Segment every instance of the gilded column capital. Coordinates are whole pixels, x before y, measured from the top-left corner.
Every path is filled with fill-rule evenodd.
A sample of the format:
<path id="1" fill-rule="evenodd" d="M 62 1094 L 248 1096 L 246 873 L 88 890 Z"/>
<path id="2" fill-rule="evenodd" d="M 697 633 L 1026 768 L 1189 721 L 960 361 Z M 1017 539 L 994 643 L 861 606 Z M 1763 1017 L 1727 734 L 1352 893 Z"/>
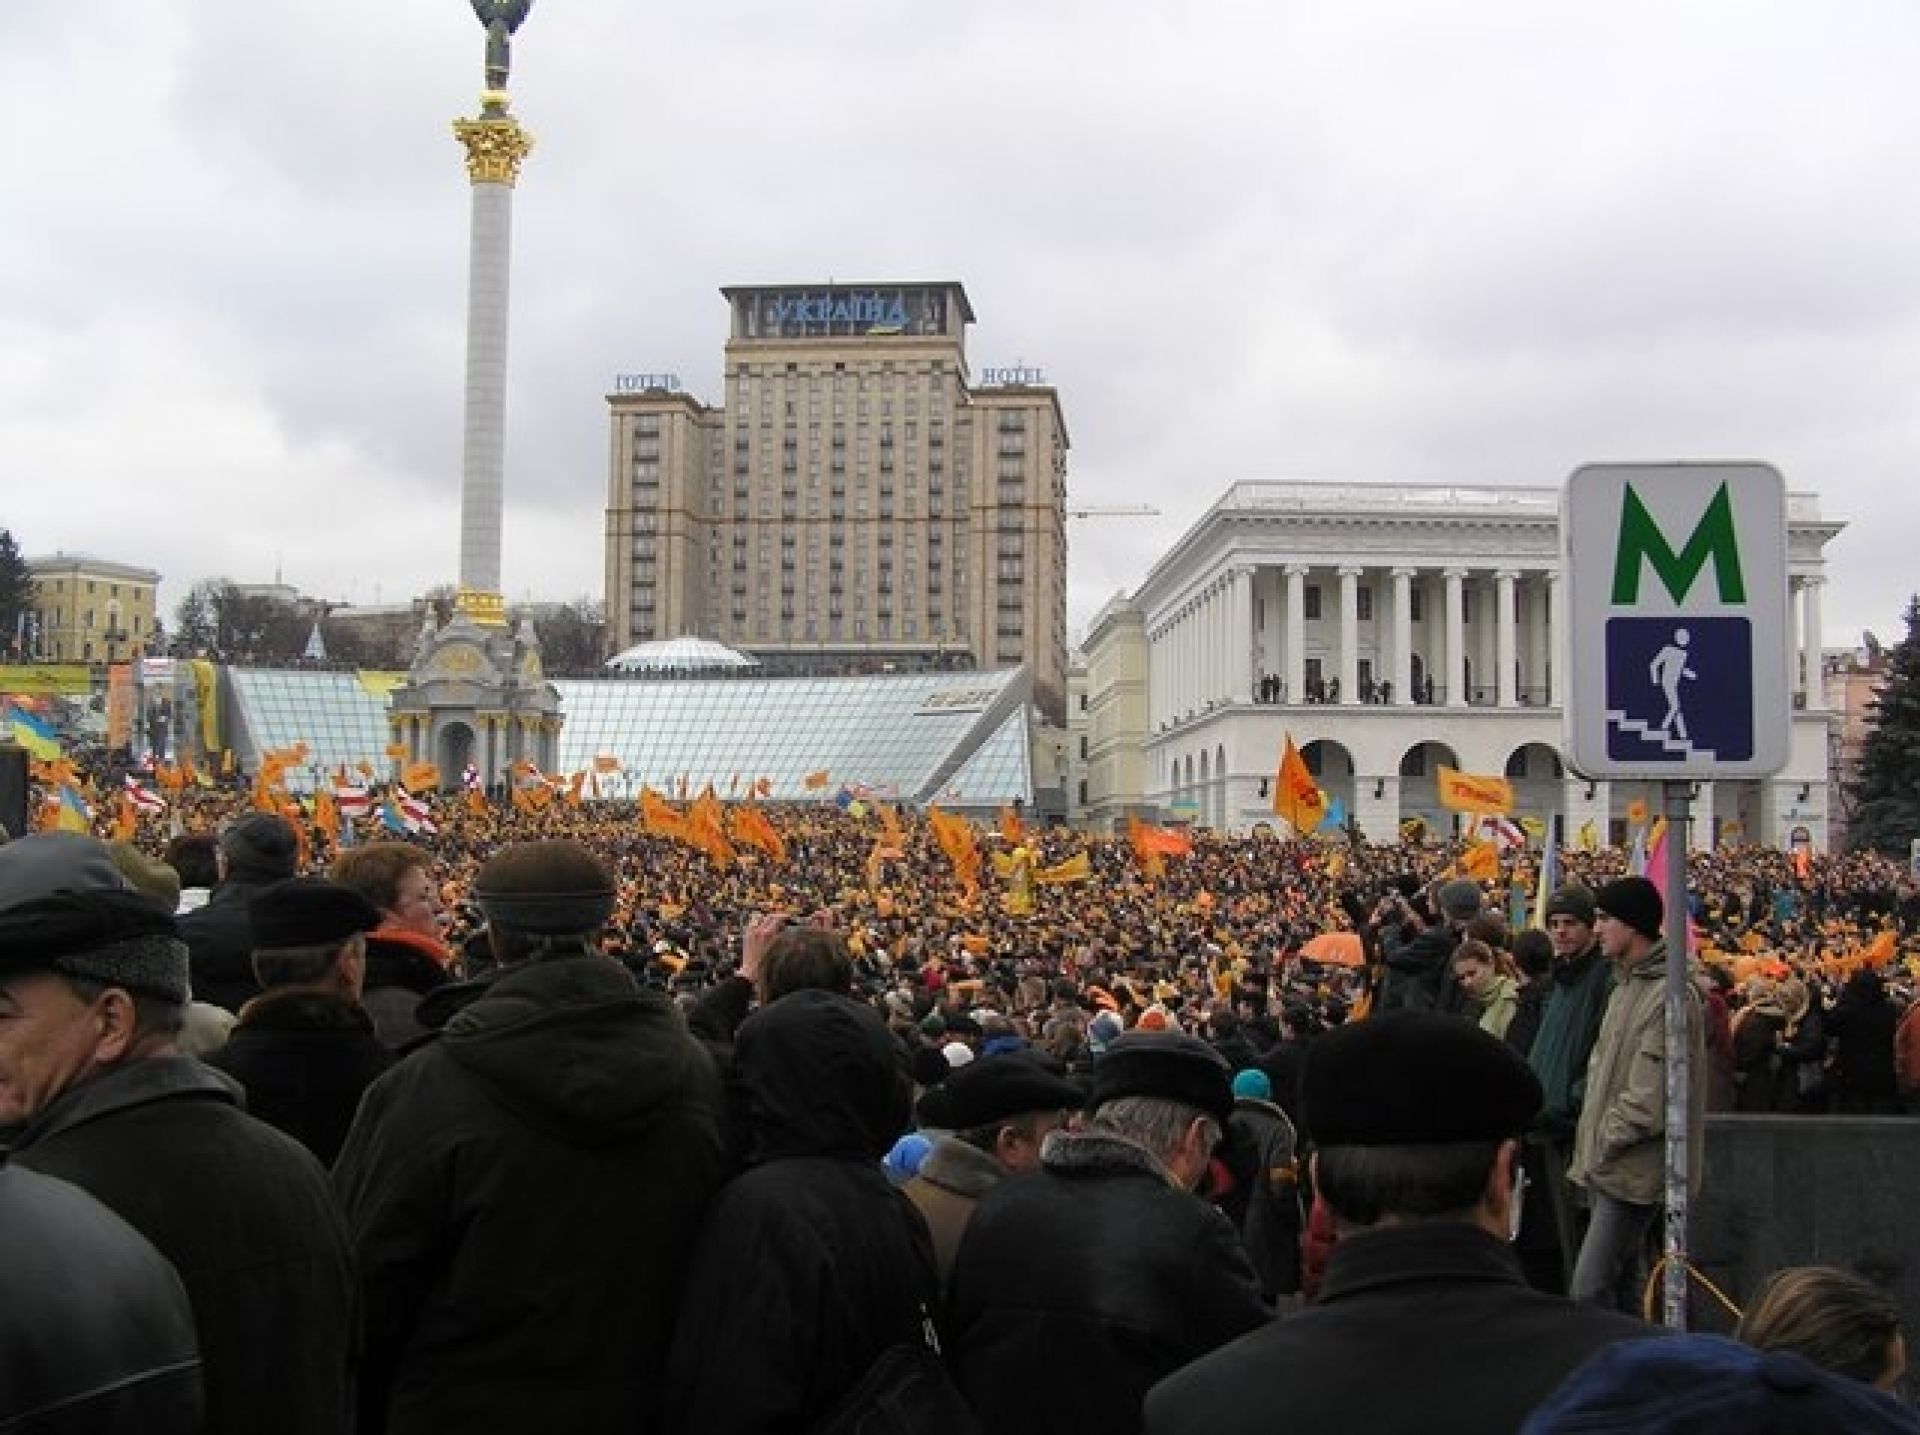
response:
<path id="1" fill-rule="evenodd" d="M 470 181 L 476 185 L 486 183 L 514 186 L 523 160 L 533 147 L 534 139 L 511 114 L 486 113 L 479 119 L 460 119 L 453 122 L 454 133 L 466 150 Z"/>

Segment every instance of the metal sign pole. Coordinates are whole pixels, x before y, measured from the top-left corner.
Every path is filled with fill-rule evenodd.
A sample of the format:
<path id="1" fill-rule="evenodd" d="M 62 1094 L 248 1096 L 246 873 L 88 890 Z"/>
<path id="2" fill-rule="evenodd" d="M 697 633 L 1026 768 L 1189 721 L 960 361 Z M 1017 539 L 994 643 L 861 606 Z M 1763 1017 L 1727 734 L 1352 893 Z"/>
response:
<path id="1" fill-rule="evenodd" d="M 1663 783 L 1663 814 L 1666 820 L 1665 885 L 1667 897 L 1664 916 L 1667 957 L 1665 992 L 1666 1147 L 1664 1325 L 1678 1332 L 1687 1329 L 1688 1281 L 1688 1179 L 1696 1134 L 1689 1129 L 1691 1066 L 1689 1018 L 1691 975 L 1688 948 L 1689 912 L 1687 878 L 1688 829 L 1691 783 L 1669 780 Z"/>

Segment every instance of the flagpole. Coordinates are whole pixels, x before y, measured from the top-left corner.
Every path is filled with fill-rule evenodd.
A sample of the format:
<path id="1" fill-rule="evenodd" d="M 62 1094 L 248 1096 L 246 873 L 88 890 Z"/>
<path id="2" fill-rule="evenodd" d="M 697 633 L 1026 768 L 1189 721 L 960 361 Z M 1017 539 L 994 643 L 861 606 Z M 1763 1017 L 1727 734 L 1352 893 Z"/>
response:
<path id="1" fill-rule="evenodd" d="M 1667 961 L 1665 989 L 1666 1076 L 1666 1151 L 1664 1320 L 1669 1329 L 1684 1331 L 1687 1325 L 1688 1287 L 1688 1180 L 1694 1135 L 1690 1128 L 1691 1043 L 1689 1038 L 1690 968 L 1688 959 L 1687 836 L 1691 783 L 1671 780 L 1663 783 L 1663 806 L 1667 824 L 1665 861 L 1667 897 L 1664 914 Z"/>

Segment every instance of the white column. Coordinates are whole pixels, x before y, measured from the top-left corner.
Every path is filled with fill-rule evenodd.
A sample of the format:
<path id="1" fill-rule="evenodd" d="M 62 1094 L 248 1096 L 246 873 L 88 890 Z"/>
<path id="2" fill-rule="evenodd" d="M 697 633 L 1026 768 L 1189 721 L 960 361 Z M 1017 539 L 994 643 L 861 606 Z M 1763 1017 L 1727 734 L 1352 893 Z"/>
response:
<path id="1" fill-rule="evenodd" d="M 1565 628 L 1562 613 L 1560 573 L 1556 570 L 1548 575 L 1545 596 L 1548 637 L 1547 651 L 1549 655 L 1548 690 L 1547 699 L 1549 707 L 1559 708 L 1568 657 L 1565 646 Z"/>
<path id="2" fill-rule="evenodd" d="M 1496 703 L 1502 709 L 1517 706 L 1515 585 L 1518 574 L 1514 571 L 1502 569 L 1495 574 L 1496 625 Z"/>
<path id="3" fill-rule="evenodd" d="M 1392 680 L 1394 703 L 1401 706 L 1410 705 L 1414 699 L 1412 688 L 1412 661 L 1411 581 L 1417 571 L 1403 566 L 1392 569 L 1394 626 L 1393 648 L 1394 664 Z"/>
<path id="4" fill-rule="evenodd" d="M 1789 580 L 1789 597 L 1786 640 L 1790 693 L 1804 697 L 1804 670 L 1802 651 L 1804 646 L 1805 580 L 1793 575 Z"/>
<path id="5" fill-rule="evenodd" d="M 1205 602 L 1205 629 L 1204 654 L 1206 677 L 1204 698 L 1209 706 L 1221 696 L 1220 670 L 1223 644 L 1220 631 L 1221 605 L 1219 589 L 1217 583 L 1209 588 Z"/>
<path id="6" fill-rule="evenodd" d="M 1446 661 L 1445 676 L 1445 705 L 1451 707 L 1464 706 L 1466 702 L 1465 635 L 1463 604 L 1463 585 L 1467 571 L 1458 567 L 1444 570 L 1445 588 Z"/>
<path id="7" fill-rule="evenodd" d="M 1696 793 L 1689 810 L 1689 848 L 1695 851 L 1712 851 L 1717 844 L 1718 835 L 1715 808 L 1715 782 L 1706 781 L 1696 784 Z"/>
<path id="8" fill-rule="evenodd" d="M 1529 585 L 1524 603 L 1527 654 L 1525 686 L 1527 699 L 1537 706 L 1542 699 L 1549 653 L 1546 584 L 1543 579 Z"/>
<path id="9" fill-rule="evenodd" d="M 1805 705 L 1809 710 L 1823 707 L 1822 632 L 1821 591 L 1824 585 L 1824 578 L 1810 577 L 1804 581 L 1802 649 L 1804 689 L 1806 693 Z"/>
<path id="10" fill-rule="evenodd" d="M 510 183 L 479 182 L 472 185 L 459 587 L 492 595 L 500 593 L 508 311 L 513 187 Z"/>
<path id="11" fill-rule="evenodd" d="M 1362 569 L 1352 566 L 1342 566 L 1338 571 L 1340 583 L 1340 660 L 1339 669 L 1340 701 L 1343 706 L 1359 702 L 1358 683 L 1358 644 L 1357 583 Z"/>
<path id="12" fill-rule="evenodd" d="M 1201 707 L 1209 706 L 1217 696 L 1218 689 L 1217 676 L 1218 649 L 1217 632 L 1217 590 L 1210 586 L 1202 597 L 1200 615 L 1202 682 Z"/>
<path id="13" fill-rule="evenodd" d="M 1234 570 L 1231 576 L 1230 593 L 1231 633 L 1229 651 L 1231 661 L 1229 699 L 1238 705 L 1251 702 L 1253 649 L 1252 624 L 1252 571 L 1243 568 Z"/>
<path id="14" fill-rule="evenodd" d="M 1305 671 L 1304 608 L 1304 592 L 1307 567 L 1294 564 L 1286 566 L 1285 702 L 1296 705 L 1304 701 Z"/>
<path id="15" fill-rule="evenodd" d="M 1195 644 L 1193 636 L 1194 617 L 1190 606 L 1182 611 L 1179 627 L 1182 662 L 1182 677 L 1179 709 L 1183 717 L 1194 708 L 1195 678 Z"/>

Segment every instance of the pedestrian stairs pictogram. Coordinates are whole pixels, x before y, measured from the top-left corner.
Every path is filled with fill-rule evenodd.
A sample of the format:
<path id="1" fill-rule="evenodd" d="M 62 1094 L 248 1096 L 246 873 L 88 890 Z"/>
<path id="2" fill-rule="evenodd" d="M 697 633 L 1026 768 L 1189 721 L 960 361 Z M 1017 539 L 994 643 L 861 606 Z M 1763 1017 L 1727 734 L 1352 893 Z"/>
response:
<path id="1" fill-rule="evenodd" d="M 1605 716 L 1609 727 L 1660 747 L 1665 751 L 1680 757 L 1698 757 L 1711 761 L 1718 759 L 1713 751 L 1696 746 L 1688 740 L 1676 737 L 1652 724 L 1629 716 L 1623 710 L 1609 710 Z"/>

